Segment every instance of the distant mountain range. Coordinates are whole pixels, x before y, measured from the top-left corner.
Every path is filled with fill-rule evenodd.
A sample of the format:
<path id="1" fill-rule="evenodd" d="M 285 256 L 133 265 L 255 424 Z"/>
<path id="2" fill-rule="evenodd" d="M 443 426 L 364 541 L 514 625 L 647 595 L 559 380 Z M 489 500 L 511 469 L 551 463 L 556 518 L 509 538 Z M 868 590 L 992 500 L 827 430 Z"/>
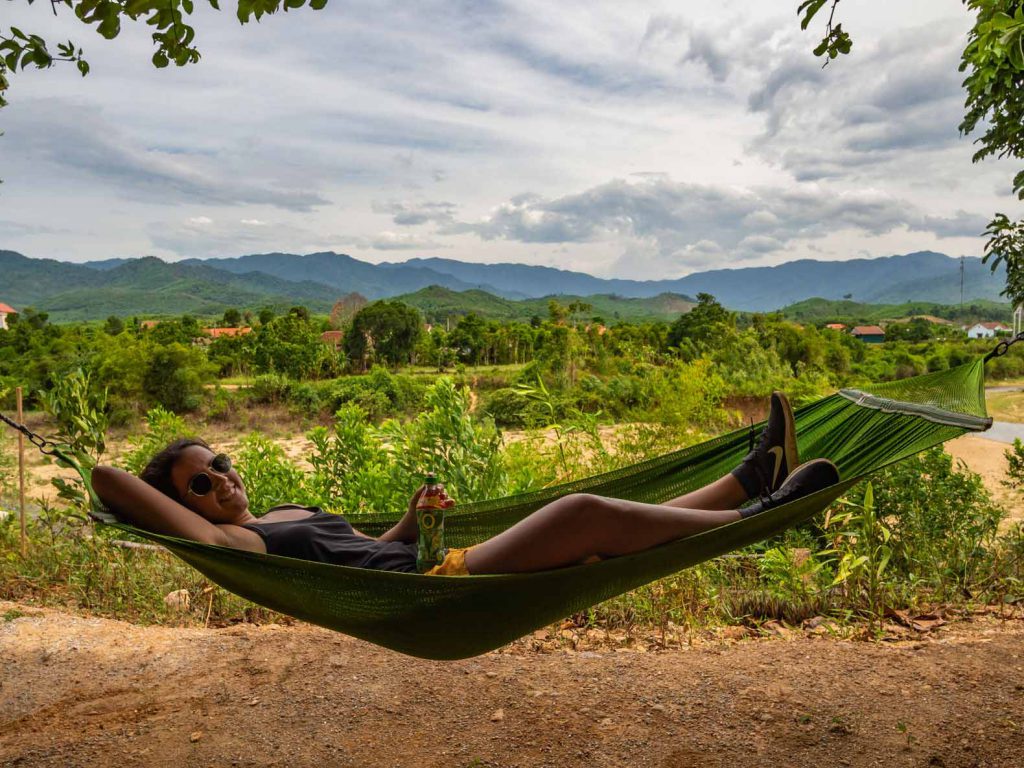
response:
<path id="1" fill-rule="evenodd" d="M 114 259 L 79 264 L 26 257 L 16 252 L 0 250 L 0 300 L 16 307 L 32 306 L 48 312 L 57 320 L 77 320 L 134 315 L 218 314 L 228 307 L 257 309 L 264 306 L 283 308 L 300 303 L 324 313 L 339 296 L 355 291 L 371 299 L 402 296 L 428 313 L 459 312 L 467 305 L 486 303 L 491 309 L 489 316 L 542 314 L 547 302 L 525 302 L 551 296 L 586 298 L 596 313 L 608 317 L 652 318 L 679 314 L 699 292 L 710 293 L 731 310 L 770 311 L 813 297 L 831 300 L 850 298 L 857 302 L 899 304 L 913 300 L 949 304 L 960 302 L 961 260 L 928 251 L 881 258 L 830 262 L 803 260 L 767 267 L 712 270 L 672 280 L 644 281 L 598 278 L 584 273 L 520 264 L 480 264 L 433 258 L 375 265 L 329 251 L 304 255 L 277 253 L 168 263 L 156 258 Z M 993 273 L 977 258 L 963 259 L 963 299 L 999 301 L 1005 274 Z M 524 305 L 499 304 L 492 299 Z"/>

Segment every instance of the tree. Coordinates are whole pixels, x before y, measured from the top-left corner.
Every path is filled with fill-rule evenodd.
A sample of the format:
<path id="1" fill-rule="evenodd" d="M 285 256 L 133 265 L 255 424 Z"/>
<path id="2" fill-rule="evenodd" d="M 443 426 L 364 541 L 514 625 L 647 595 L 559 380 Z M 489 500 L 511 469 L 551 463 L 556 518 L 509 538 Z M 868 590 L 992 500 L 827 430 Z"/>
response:
<path id="1" fill-rule="evenodd" d="M 667 339 L 669 346 L 682 348 L 692 344 L 693 351 L 698 353 L 706 348 L 722 334 L 734 329 L 735 325 L 735 316 L 721 305 L 712 295 L 705 293 L 697 293 L 698 304 L 687 313 L 680 316 L 670 327 Z"/>
<path id="2" fill-rule="evenodd" d="M 84 24 L 93 26 L 106 39 L 117 38 L 123 22 L 143 22 L 154 30 L 152 38 L 157 50 L 152 55 L 152 64 L 159 68 L 167 67 L 172 62 L 178 66 L 199 62 L 201 52 L 194 46 L 195 30 L 184 20 L 193 13 L 194 0 L 50 0 L 55 14 L 60 6 L 65 6 Z M 57 43 L 55 54 L 42 36 L 11 26 L 8 31 L 0 27 L 0 107 L 6 106 L 5 95 L 14 72 L 33 66 L 37 69 L 48 69 L 58 62 L 73 62 L 83 77 L 91 71 L 82 49 L 72 41 Z M 242 25 L 254 18 L 258 21 L 265 15 L 299 8 L 307 4 L 306 0 L 238 0 L 236 15 Z M 320 10 L 326 6 L 328 0 L 308 0 L 311 9 Z M 207 0 L 212 8 L 219 10 L 219 0 Z"/>
<path id="3" fill-rule="evenodd" d="M 104 330 L 108 335 L 115 336 L 123 332 L 124 328 L 124 323 L 119 317 L 112 315 L 106 319 L 104 326 Z"/>
<path id="4" fill-rule="evenodd" d="M 381 361 L 394 366 L 410 361 L 422 330 L 422 322 L 419 312 L 414 308 L 399 301 L 379 301 L 362 308 L 353 318 L 351 330 L 345 335 L 344 350 L 349 360 L 364 371 L 370 362 Z"/>
<path id="5" fill-rule="evenodd" d="M 926 341 L 934 336 L 934 328 L 932 323 L 924 318 L 917 317 L 907 322 L 890 323 L 885 329 L 886 341 L 896 341 L 919 342 Z"/>
<path id="6" fill-rule="evenodd" d="M 213 378 L 215 371 L 202 352 L 194 348 L 175 342 L 155 349 L 143 377 L 142 388 L 156 403 L 176 412 L 195 410 L 201 404 L 204 391 L 204 385 Z"/>
<path id="7" fill-rule="evenodd" d="M 485 322 L 475 313 L 471 312 L 462 318 L 448 336 L 448 343 L 456 352 L 463 363 L 476 364 L 481 362 L 486 352 Z"/>
<path id="8" fill-rule="evenodd" d="M 368 300 L 363 296 L 356 292 L 351 292 L 334 303 L 330 315 L 330 324 L 333 329 L 341 329 L 350 322 L 357 312 L 368 304 Z"/>
<path id="9" fill-rule="evenodd" d="M 239 327 L 241 320 L 241 314 L 239 310 L 235 308 L 229 308 L 224 313 L 222 321 L 226 327 Z"/>
<path id="10" fill-rule="evenodd" d="M 965 115 L 959 126 L 961 135 L 967 136 L 979 129 L 984 133 L 974 141 L 979 147 L 971 160 L 976 163 L 993 156 L 1024 160 L 1024 0 L 963 0 L 969 11 L 975 13 L 975 20 L 962 55 L 959 71 L 968 73 L 963 83 L 966 92 Z M 1003 213 L 996 213 L 985 233 L 989 236 L 983 262 L 991 261 L 992 272 L 1005 263 L 1008 282 L 1003 292 L 1015 306 L 1024 303 L 1024 219 L 1015 222 Z M 818 56 L 828 55 L 829 60 L 850 52 L 852 43 L 840 24 L 832 25 L 840 0 L 832 0 L 825 35 L 813 52 Z M 801 28 L 806 29 L 814 17 L 826 4 L 827 0 L 806 0 L 798 6 L 798 14 L 803 14 Z M 1013 177 L 1013 193 L 1024 201 L 1024 168 Z"/>

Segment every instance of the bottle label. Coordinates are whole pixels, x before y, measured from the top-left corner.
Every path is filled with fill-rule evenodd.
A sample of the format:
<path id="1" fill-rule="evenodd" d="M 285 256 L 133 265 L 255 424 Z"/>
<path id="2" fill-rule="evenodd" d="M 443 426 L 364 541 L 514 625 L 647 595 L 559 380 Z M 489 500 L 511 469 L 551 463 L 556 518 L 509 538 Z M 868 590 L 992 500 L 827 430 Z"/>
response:
<path id="1" fill-rule="evenodd" d="M 444 543 L 444 511 L 441 498 L 442 486 L 434 485 L 427 487 L 417 504 L 417 520 L 419 532 L 418 538 L 417 569 L 422 573 L 441 563 L 446 555 L 446 549 Z"/>

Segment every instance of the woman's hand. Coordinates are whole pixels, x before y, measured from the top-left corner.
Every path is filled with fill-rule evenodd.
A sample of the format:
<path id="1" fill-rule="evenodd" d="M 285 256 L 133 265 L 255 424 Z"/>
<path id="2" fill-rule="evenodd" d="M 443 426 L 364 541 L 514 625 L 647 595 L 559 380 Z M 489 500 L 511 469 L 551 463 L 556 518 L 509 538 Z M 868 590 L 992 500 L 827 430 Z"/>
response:
<path id="1" fill-rule="evenodd" d="M 416 511 L 416 507 L 427 487 L 423 485 L 414 493 L 409 502 L 406 514 L 402 518 L 395 526 L 380 536 L 379 541 L 401 541 L 409 543 L 416 541 L 418 534 L 418 527 Z M 442 508 L 447 509 L 455 506 L 455 501 L 449 498 L 443 490 L 440 496 Z"/>
<path id="2" fill-rule="evenodd" d="M 409 502 L 408 511 L 408 515 L 415 515 L 416 507 L 427 487 L 425 484 L 415 492 Z M 442 508 L 447 509 L 454 507 L 457 503 L 446 494 L 443 489 L 440 494 L 441 504 Z"/>

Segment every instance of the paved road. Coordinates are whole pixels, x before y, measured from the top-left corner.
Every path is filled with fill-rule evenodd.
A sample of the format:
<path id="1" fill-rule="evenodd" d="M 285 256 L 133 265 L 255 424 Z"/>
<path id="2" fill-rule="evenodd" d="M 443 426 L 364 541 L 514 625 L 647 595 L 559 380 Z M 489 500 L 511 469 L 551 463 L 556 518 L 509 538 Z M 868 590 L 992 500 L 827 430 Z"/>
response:
<path id="1" fill-rule="evenodd" d="M 1024 424 L 1018 423 L 996 421 L 988 431 L 984 432 L 974 433 L 976 436 L 1003 443 L 1012 444 L 1014 439 L 1018 439 L 1024 440 Z"/>
<path id="2" fill-rule="evenodd" d="M 1024 391 L 1024 386 L 1020 385 L 1010 385 L 1004 386 L 989 386 L 985 387 L 986 393 L 991 393 L 1014 392 Z"/>

